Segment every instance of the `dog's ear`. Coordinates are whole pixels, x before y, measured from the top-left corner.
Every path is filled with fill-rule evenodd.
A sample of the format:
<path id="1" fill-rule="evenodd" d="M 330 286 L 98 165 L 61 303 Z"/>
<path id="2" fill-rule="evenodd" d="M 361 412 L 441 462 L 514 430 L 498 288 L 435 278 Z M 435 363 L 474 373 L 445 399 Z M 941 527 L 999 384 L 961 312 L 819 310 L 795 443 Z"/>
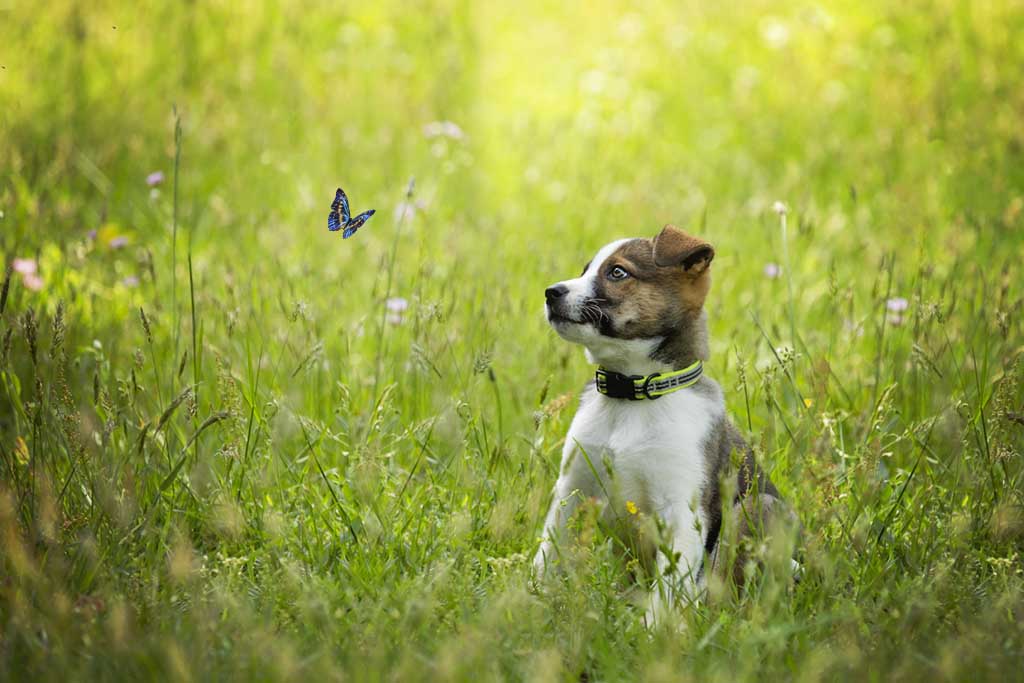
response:
<path id="1" fill-rule="evenodd" d="M 653 241 L 653 254 L 656 265 L 660 267 L 681 266 L 689 275 L 696 276 L 701 274 L 707 270 L 714 256 L 714 249 L 709 243 L 688 234 L 671 225 L 666 225 Z"/>

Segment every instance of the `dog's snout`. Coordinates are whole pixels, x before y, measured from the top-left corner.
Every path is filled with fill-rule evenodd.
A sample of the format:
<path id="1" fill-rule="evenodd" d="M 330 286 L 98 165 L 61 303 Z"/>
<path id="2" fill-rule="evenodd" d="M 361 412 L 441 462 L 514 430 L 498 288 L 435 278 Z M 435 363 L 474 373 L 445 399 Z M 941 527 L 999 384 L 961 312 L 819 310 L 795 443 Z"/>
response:
<path id="1" fill-rule="evenodd" d="M 552 302 L 565 296 L 569 291 L 568 286 L 561 284 L 557 284 L 549 287 L 545 290 L 545 297 L 548 302 Z"/>

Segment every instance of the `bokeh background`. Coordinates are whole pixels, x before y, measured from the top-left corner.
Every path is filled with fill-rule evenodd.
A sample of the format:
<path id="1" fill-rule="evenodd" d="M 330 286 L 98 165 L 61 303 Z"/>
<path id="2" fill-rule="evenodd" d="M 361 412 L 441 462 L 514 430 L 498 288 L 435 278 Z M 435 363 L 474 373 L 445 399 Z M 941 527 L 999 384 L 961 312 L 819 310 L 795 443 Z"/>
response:
<path id="1" fill-rule="evenodd" d="M 910 2 L 521 2 L 48 2 L 0 2 L 0 246 L 5 264 L 0 369 L 0 665 L 10 676 L 232 678 L 478 679 L 1000 678 L 1021 670 L 1024 644 L 1020 278 L 1024 197 L 1024 5 L 1014 0 Z M 543 287 L 575 274 L 600 246 L 622 236 L 651 236 L 670 221 L 715 244 L 709 373 L 724 386 L 730 411 L 807 527 L 798 547 L 806 577 L 794 587 L 766 548 L 764 577 L 743 595 L 715 583 L 703 608 L 680 610 L 684 627 L 648 634 L 630 597 L 628 574 L 593 519 L 584 518 L 566 579 L 543 592 L 529 582 L 529 563 L 578 391 L 593 368 L 545 327 Z M 350 241 L 326 231 L 327 210 L 339 184 L 357 209 L 378 212 Z"/>

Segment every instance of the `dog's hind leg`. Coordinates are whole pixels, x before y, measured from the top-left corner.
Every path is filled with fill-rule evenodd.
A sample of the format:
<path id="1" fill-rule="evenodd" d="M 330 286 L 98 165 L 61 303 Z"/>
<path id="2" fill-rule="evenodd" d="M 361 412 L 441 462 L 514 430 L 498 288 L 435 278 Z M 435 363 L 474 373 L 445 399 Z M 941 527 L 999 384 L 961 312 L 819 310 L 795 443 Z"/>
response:
<path id="1" fill-rule="evenodd" d="M 767 493 L 748 495 L 733 505 L 732 514 L 735 526 L 735 533 L 730 535 L 735 541 L 735 551 L 732 560 L 723 560 L 721 554 L 722 548 L 718 548 L 716 572 L 724 579 L 731 578 L 737 587 L 742 588 L 753 565 L 760 569 L 765 567 L 764 549 L 789 549 L 793 546 L 783 538 L 799 528 L 799 523 L 793 511 L 778 496 Z M 789 557 L 788 567 L 797 574 L 799 565 Z"/>

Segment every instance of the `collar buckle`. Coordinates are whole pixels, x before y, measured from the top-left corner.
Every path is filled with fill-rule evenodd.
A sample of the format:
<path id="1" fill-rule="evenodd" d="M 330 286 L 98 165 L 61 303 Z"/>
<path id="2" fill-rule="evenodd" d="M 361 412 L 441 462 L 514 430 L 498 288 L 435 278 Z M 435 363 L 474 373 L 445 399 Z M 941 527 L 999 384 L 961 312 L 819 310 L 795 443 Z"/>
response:
<path id="1" fill-rule="evenodd" d="M 654 400 L 662 397 L 662 394 L 655 395 L 651 395 L 650 390 L 652 381 L 659 377 L 661 373 L 655 373 L 646 377 L 641 388 L 641 392 L 648 400 Z"/>
<path id="2" fill-rule="evenodd" d="M 644 395 L 637 395 L 636 379 L 645 379 L 637 374 L 631 376 L 609 371 L 598 369 L 596 373 L 596 382 L 598 391 L 611 398 L 635 400 L 642 400 Z"/>

